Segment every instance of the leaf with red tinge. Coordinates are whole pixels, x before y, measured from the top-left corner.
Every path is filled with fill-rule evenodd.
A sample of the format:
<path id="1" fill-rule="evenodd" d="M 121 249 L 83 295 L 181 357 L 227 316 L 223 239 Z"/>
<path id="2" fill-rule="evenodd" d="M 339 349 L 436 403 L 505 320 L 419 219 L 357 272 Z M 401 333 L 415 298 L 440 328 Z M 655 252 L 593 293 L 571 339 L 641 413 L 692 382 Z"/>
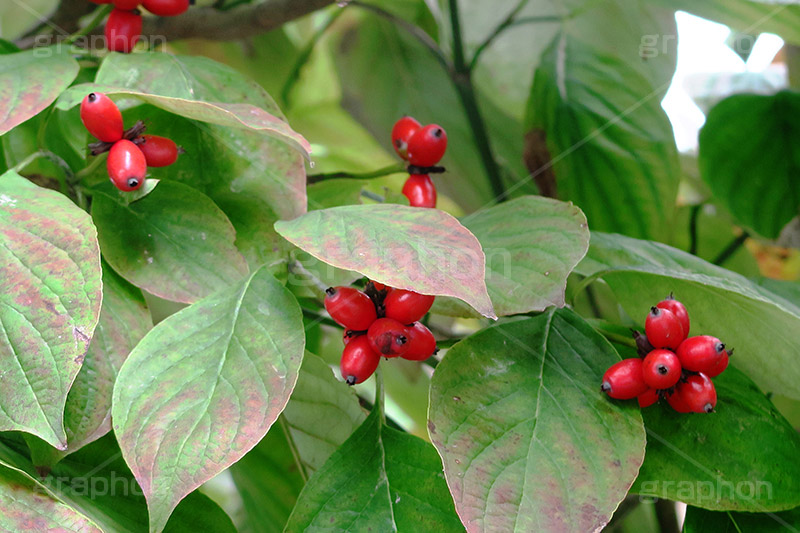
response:
<path id="1" fill-rule="evenodd" d="M 370 278 L 397 288 L 411 290 L 424 294 L 452 296 L 465 301 L 486 317 L 496 318 L 485 284 L 485 257 L 480 244 L 474 235 L 452 216 L 440 210 L 408 207 L 399 205 L 382 204 L 345 206 L 313 211 L 291 221 L 279 221 L 274 225 L 278 233 L 303 250 L 323 261 L 338 268 L 356 271 Z"/>
<path id="2" fill-rule="evenodd" d="M 3 385 L 0 389 L 0 431 L 23 431 L 36 435 L 56 447 L 66 447 L 66 437 L 63 425 L 63 413 L 68 391 L 82 364 L 99 317 L 102 298 L 100 254 L 96 232 L 88 215 L 59 193 L 39 187 L 11 171 L 0 176 L 0 358 L 3 362 Z"/>
<path id="3" fill-rule="evenodd" d="M 114 390 L 112 413 L 114 429 L 124 456 L 147 498 L 151 531 L 160 531 L 181 499 L 242 457 L 262 439 L 285 406 L 294 387 L 303 356 L 305 342 L 301 310 L 295 298 L 263 267 L 247 279 L 233 285 L 190 306 L 161 322 L 137 345 L 121 368 Z"/>
<path id="4" fill-rule="evenodd" d="M 443 460 L 447 482 L 460 517 L 469 532 L 576 532 L 597 531 L 607 523 L 633 483 L 644 458 L 645 432 L 637 404 L 611 401 L 599 389 L 603 372 L 620 358 L 611 345 L 575 313 L 566 309 L 550 309 L 538 317 L 506 323 L 484 330 L 454 345 L 434 371 L 430 392 L 429 435 Z"/>
<path id="5" fill-rule="evenodd" d="M 77 61 L 67 54 L 60 54 L 54 49 L 37 49 L 12 54 L 0 55 L 0 136 L 13 128 L 44 110 L 69 86 L 78 74 L 79 68 Z"/>

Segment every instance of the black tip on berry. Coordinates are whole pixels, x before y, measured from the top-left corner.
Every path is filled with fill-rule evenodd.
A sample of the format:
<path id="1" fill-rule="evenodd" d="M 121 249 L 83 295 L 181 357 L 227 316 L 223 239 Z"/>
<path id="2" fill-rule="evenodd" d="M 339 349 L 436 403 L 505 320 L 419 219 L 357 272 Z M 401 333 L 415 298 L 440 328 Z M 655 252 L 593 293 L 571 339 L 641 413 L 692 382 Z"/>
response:
<path id="1" fill-rule="evenodd" d="M 715 351 L 716 349 L 717 353 L 722 353 L 725 349 L 725 344 L 720 342 L 715 347 Z"/>
<path id="2" fill-rule="evenodd" d="M 659 374 L 664 375 L 668 374 L 669 370 L 665 365 L 661 364 L 659 365 L 657 365 L 656 369 Z"/>
<path id="3" fill-rule="evenodd" d="M 669 300 L 675 300 L 675 298 L 673 292 L 671 291 L 667 297 L 664 299 Z"/>
<path id="4" fill-rule="evenodd" d="M 437 355 L 441 349 L 437 346 L 434 350 L 432 354 L 433 355 Z"/>
<path id="5" fill-rule="evenodd" d="M 609 382 L 603 382 L 601 385 L 601 391 L 607 393 L 610 391 L 611 391 L 611 386 Z"/>
<path id="6" fill-rule="evenodd" d="M 134 188 L 138 187 L 140 183 L 138 178 L 128 178 L 127 183 L 128 187 L 133 188 Z"/>
<path id="7" fill-rule="evenodd" d="M 650 312 L 653 316 L 658 316 L 660 313 L 661 312 L 659 308 L 655 306 L 652 306 Z"/>
<path id="8" fill-rule="evenodd" d="M 330 287 L 325 290 L 325 291 L 328 296 L 333 296 L 336 294 L 336 290 L 334 287 Z"/>
<path id="9" fill-rule="evenodd" d="M 443 131 L 441 128 L 438 128 L 432 131 L 433 136 L 437 138 L 441 138 L 444 132 Z"/>
<path id="10" fill-rule="evenodd" d="M 714 411 L 714 408 L 711 403 L 707 403 L 703 408 L 703 411 L 706 413 L 710 413 Z"/>
<path id="11" fill-rule="evenodd" d="M 727 353 L 730 358 L 732 356 L 734 352 L 734 348 L 731 348 L 727 350 Z"/>
<path id="12" fill-rule="evenodd" d="M 94 93 L 89 93 L 88 97 L 87 97 L 89 102 L 91 103 L 97 100 L 97 95 Z"/>
<path id="13" fill-rule="evenodd" d="M 346 383 L 351 386 L 355 384 L 356 382 L 356 377 L 352 375 L 348 375 L 345 380 Z"/>
<path id="14" fill-rule="evenodd" d="M 399 345 L 403 345 L 407 342 L 408 338 L 402 335 L 398 335 L 400 336 L 397 336 L 396 341 Z"/>

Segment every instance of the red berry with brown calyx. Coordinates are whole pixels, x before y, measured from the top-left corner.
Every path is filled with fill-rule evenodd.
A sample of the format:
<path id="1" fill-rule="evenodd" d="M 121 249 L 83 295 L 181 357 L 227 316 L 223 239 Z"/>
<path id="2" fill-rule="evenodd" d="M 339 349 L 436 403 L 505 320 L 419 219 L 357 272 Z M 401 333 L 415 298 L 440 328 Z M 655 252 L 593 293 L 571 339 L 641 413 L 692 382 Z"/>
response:
<path id="1" fill-rule="evenodd" d="M 408 328 L 401 323 L 391 318 L 380 318 L 373 322 L 367 332 L 367 337 L 370 345 L 373 350 L 383 356 L 388 358 L 400 356 L 409 350 L 409 333 Z"/>
<path id="2" fill-rule="evenodd" d="M 408 159 L 407 151 L 408 147 L 408 143 L 412 136 L 421 128 L 421 124 L 413 118 L 409 116 L 404 116 L 394 124 L 391 134 L 391 140 L 394 149 L 399 156 L 404 159 Z"/>
<path id="3" fill-rule="evenodd" d="M 730 357 L 733 353 L 733 349 L 729 349 L 721 356 L 720 360 L 715 367 L 704 373 L 709 376 L 707 377 L 713 378 L 717 376 L 723 372 L 728 366 Z"/>
<path id="4" fill-rule="evenodd" d="M 423 127 L 416 131 L 408 142 L 408 159 L 410 164 L 419 167 L 430 167 L 435 165 L 442 159 L 447 147 L 447 136 L 445 130 L 441 127 L 435 124 L 431 124 Z"/>
<path id="5" fill-rule="evenodd" d="M 686 337 L 681 321 L 671 311 L 653 306 L 648 314 L 645 324 L 645 331 L 648 341 L 656 348 L 667 348 L 676 350 L 680 344 Z"/>
<path id="6" fill-rule="evenodd" d="M 705 373 L 700 373 L 688 376 L 685 382 L 680 382 L 676 388 L 676 393 L 680 395 L 686 406 L 691 412 L 700 413 L 709 413 L 713 411 L 717 401 L 717 397 L 714 385 L 710 378 Z"/>
<path id="7" fill-rule="evenodd" d="M 384 299 L 385 316 L 396 320 L 403 324 L 411 324 L 420 320 L 430 309 L 435 299 L 435 296 L 420 294 L 412 291 L 399 289 L 395 289 Z"/>
<path id="8" fill-rule="evenodd" d="M 696 372 L 714 372 L 728 355 L 725 349 L 725 344 L 715 337 L 707 335 L 701 335 L 688 338 L 681 343 L 677 349 L 676 353 L 684 369 Z"/>
<path id="9" fill-rule="evenodd" d="M 142 25 L 142 18 L 138 11 L 127 11 L 114 8 L 109 15 L 105 27 L 105 36 L 108 50 L 125 53 L 130 53 L 141 37 Z"/>
<path id="10" fill-rule="evenodd" d="M 177 16 L 187 11 L 190 5 L 190 0 L 142 0 L 143 7 L 155 15 L 163 17 Z"/>
<path id="11" fill-rule="evenodd" d="M 435 208 L 437 200 L 437 191 L 429 175 L 425 174 L 411 174 L 404 184 L 402 191 L 403 195 L 409 200 L 409 205 L 413 207 Z"/>
<path id="12" fill-rule="evenodd" d="M 179 154 L 179 150 L 175 142 L 168 138 L 152 135 L 143 135 L 139 138 L 143 141 L 137 145 L 145 155 L 148 167 L 163 167 L 171 165 L 177 160 Z"/>
<path id="13" fill-rule="evenodd" d="M 122 115 L 116 104 L 104 93 L 94 92 L 88 94 L 82 101 L 80 107 L 80 116 L 84 125 L 91 135 L 103 142 L 113 143 L 123 138 L 124 131 Z"/>
<path id="14" fill-rule="evenodd" d="M 377 315 L 373 301 L 365 293 L 353 288 L 340 286 L 327 288 L 324 305 L 331 318 L 347 329 L 358 331 L 366 331 L 377 318 Z"/>
<path id="15" fill-rule="evenodd" d="M 427 359 L 437 351 L 436 341 L 431 331 L 424 325 L 418 322 L 416 322 L 407 328 L 408 334 L 408 346 L 406 352 L 400 355 L 403 359 L 421 361 Z"/>
<path id="16" fill-rule="evenodd" d="M 666 299 L 658 303 L 657 308 L 666 309 L 672 312 L 680 321 L 685 335 L 688 335 L 690 330 L 690 318 L 685 306 L 679 301 L 675 299 L 671 293 Z"/>
<path id="17" fill-rule="evenodd" d="M 644 408 L 654 404 L 658 401 L 659 397 L 657 390 L 651 388 L 646 391 L 638 396 L 637 397 L 638 402 L 640 407 Z"/>
<path id="18" fill-rule="evenodd" d="M 351 339 L 351 340 L 344 348 L 340 362 L 340 371 L 342 376 L 349 385 L 353 385 L 364 381 L 370 377 L 375 371 L 380 361 L 380 356 L 371 348 L 366 335 L 361 335 Z"/>
<path id="19" fill-rule="evenodd" d="M 123 139 L 114 143 L 109 153 L 107 161 L 107 168 L 109 176 L 113 184 L 119 189 L 123 191 L 128 192 L 139 189 L 144 183 L 147 169 L 146 160 L 140 149 L 133 142 Z"/>
<path id="20" fill-rule="evenodd" d="M 676 387 L 667 397 L 667 402 L 676 412 L 683 413 L 688 413 L 692 412 L 683 395 L 680 387 Z"/>
<path id="21" fill-rule="evenodd" d="M 614 364 L 606 371 L 602 379 L 601 390 L 606 393 L 609 397 L 622 400 L 635 398 L 644 393 L 650 388 L 644 380 L 642 369 L 642 359 L 638 358 L 629 358 Z"/>
<path id="22" fill-rule="evenodd" d="M 681 376 L 682 367 L 679 359 L 675 353 L 669 350 L 663 349 L 657 349 L 650 352 L 643 360 L 643 377 L 648 386 L 655 389 L 666 389 L 674 386 L 679 380 Z"/>

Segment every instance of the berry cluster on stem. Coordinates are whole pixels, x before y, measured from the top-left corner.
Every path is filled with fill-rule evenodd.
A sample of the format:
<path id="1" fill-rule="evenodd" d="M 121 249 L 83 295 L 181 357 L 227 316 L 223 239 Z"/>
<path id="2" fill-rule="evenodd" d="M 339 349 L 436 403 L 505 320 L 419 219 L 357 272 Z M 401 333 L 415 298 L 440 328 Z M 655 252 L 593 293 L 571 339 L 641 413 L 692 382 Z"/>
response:
<path id="1" fill-rule="evenodd" d="M 363 291 L 350 287 L 331 287 L 327 289 L 324 305 L 331 318 L 344 327 L 343 338 L 344 348 L 340 363 L 341 375 L 349 385 L 363 382 L 375 372 L 382 356 L 388 358 L 401 357 L 405 359 L 419 361 L 425 360 L 437 351 L 435 338 L 429 329 L 419 322 L 432 306 L 435 297 L 401 289 L 396 289 L 377 282 L 369 281 Z"/>
<path id="2" fill-rule="evenodd" d="M 709 335 L 687 337 L 690 329 L 690 318 L 685 306 L 671 295 L 651 308 L 645 320 L 645 336 L 637 331 L 633 332 L 640 358 L 625 359 L 611 366 L 603 376 L 601 390 L 614 399 L 637 399 L 640 407 L 647 407 L 664 398 L 675 411 L 682 413 L 713 413 L 717 400 L 716 391 L 712 380 L 726 369 L 733 351 L 717 338 Z"/>
<path id="3" fill-rule="evenodd" d="M 155 15 L 163 17 L 177 16 L 187 11 L 193 0 L 88 0 L 96 4 L 113 4 L 114 8 L 109 15 L 105 27 L 105 36 L 108 50 L 125 53 L 130 53 L 141 37 L 142 27 L 142 17 L 139 8 L 140 4 L 149 12 Z"/>
<path id="4" fill-rule="evenodd" d="M 443 157 L 447 147 L 447 136 L 445 130 L 437 124 L 430 124 L 423 127 L 415 118 L 405 115 L 394 124 L 391 134 L 392 146 L 400 157 L 409 162 L 407 169 L 409 173 L 409 177 L 405 183 L 402 192 L 408 199 L 412 207 L 436 208 L 437 191 L 430 177 L 431 173 L 441 173 L 445 171 L 444 167 L 436 166 Z"/>

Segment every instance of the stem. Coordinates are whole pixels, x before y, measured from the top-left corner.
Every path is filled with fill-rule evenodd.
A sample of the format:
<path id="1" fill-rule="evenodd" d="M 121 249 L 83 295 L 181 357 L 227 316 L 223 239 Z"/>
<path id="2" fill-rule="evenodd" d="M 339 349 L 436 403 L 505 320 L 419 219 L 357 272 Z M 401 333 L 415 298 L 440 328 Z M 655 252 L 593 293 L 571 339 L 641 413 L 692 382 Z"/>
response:
<path id="1" fill-rule="evenodd" d="M 474 71 L 480 56 L 500 34 L 513 24 L 516 17 L 529 1 L 527 0 L 520 0 L 518 3 L 507 16 L 482 43 L 476 48 L 469 66 L 470 72 Z M 551 19 L 555 17 L 540 17 L 544 19 L 546 18 Z"/>
<path id="2" fill-rule="evenodd" d="M 107 16 L 113 9 L 113 4 L 105 5 L 95 10 L 95 14 L 88 24 L 71 35 L 63 42 L 68 45 L 73 44 L 76 40 L 89 34 L 93 30 L 100 25 Z"/>
<path id="3" fill-rule="evenodd" d="M 307 318 L 314 320 L 318 323 L 326 325 L 337 328 L 341 328 L 341 326 L 333 320 L 307 308 L 302 308 L 303 315 Z"/>
<path id="4" fill-rule="evenodd" d="M 307 482 L 309 477 L 301 458 L 287 423 L 283 414 L 279 415 L 279 423 L 282 430 L 283 431 L 299 472 L 305 484 Z"/>
<path id="5" fill-rule="evenodd" d="M 593 314 L 597 318 L 602 318 L 602 313 L 597 300 L 596 296 L 592 287 L 587 285 L 586 289 L 587 299 Z"/>
<path id="6" fill-rule="evenodd" d="M 659 525 L 659 531 L 662 533 L 679 533 L 680 529 L 678 525 L 674 502 L 667 500 L 660 499 L 655 502 L 655 512 L 657 521 Z"/>
<path id="7" fill-rule="evenodd" d="M 394 164 L 371 172 L 361 173 L 338 172 L 309 175 L 307 178 L 307 184 L 314 184 L 325 180 L 342 178 L 351 179 L 369 179 L 381 177 L 397 173 L 405 172 L 407 168 L 402 164 Z"/>
<path id="8" fill-rule="evenodd" d="M 75 174 L 75 177 L 77 181 L 81 180 L 85 177 L 89 175 L 99 166 L 100 166 L 105 159 L 99 156 L 96 156 L 89 165 Z"/>
<path id="9" fill-rule="evenodd" d="M 460 26 L 460 18 L 458 4 L 458 0 L 448 0 L 449 4 L 451 28 L 452 31 L 453 45 L 454 65 L 457 72 L 465 72 L 466 68 L 464 54 L 463 43 Z"/>
<path id="10" fill-rule="evenodd" d="M 689 225 L 689 236 L 690 240 L 689 245 L 689 253 L 695 255 L 697 254 L 698 242 L 698 219 L 702 208 L 702 204 L 691 206 Z"/>
<path id="11" fill-rule="evenodd" d="M 366 190 L 361 190 L 360 195 L 365 198 L 372 200 L 379 203 L 385 203 L 386 199 L 384 197 Z"/>
<path id="12" fill-rule="evenodd" d="M 47 150 L 40 150 L 28 156 L 14 167 L 14 171 L 19 174 L 22 170 L 35 160 L 41 158 L 47 159 L 59 167 L 64 173 L 67 179 L 71 184 L 74 179 L 75 175 L 67 163 L 61 157 L 54 153 Z"/>
<path id="13" fill-rule="evenodd" d="M 714 265 L 720 266 L 733 256 L 749 237 L 749 232 L 743 231 L 741 235 L 737 237 L 712 261 Z"/>
<path id="14" fill-rule="evenodd" d="M 320 300 L 321 302 L 324 298 L 325 292 L 328 286 L 324 283 L 312 273 L 305 268 L 298 260 L 294 259 L 288 262 L 288 267 L 289 273 L 296 273 L 301 275 L 311 282 L 321 295 Z"/>
<path id="15" fill-rule="evenodd" d="M 385 400 L 384 381 L 383 383 L 382 369 L 379 365 L 375 372 L 375 399 L 374 408 L 379 409 L 381 420 L 384 425 L 386 422 L 385 411 L 384 406 Z"/>

